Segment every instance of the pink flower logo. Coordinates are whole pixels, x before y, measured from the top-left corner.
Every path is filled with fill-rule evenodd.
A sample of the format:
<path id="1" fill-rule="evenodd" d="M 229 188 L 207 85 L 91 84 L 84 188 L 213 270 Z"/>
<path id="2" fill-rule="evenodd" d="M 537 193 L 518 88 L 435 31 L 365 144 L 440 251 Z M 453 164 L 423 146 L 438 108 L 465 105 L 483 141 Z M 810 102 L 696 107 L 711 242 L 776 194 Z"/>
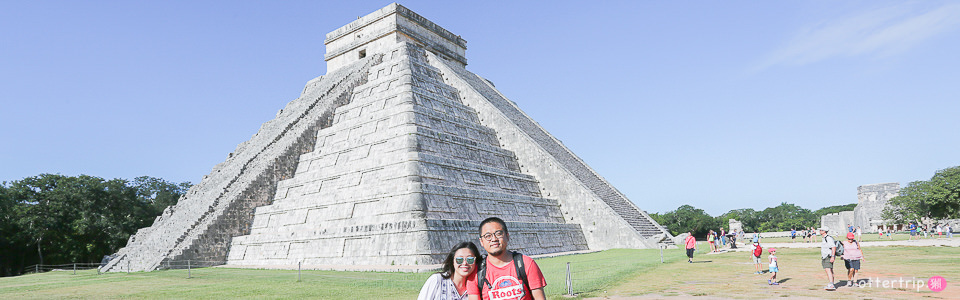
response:
<path id="1" fill-rule="evenodd" d="M 934 276 L 928 279 L 928 286 L 931 291 L 935 292 L 939 292 L 945 289 L 947 284 L 945 278 L 944 278 L 940 276 Z"/>

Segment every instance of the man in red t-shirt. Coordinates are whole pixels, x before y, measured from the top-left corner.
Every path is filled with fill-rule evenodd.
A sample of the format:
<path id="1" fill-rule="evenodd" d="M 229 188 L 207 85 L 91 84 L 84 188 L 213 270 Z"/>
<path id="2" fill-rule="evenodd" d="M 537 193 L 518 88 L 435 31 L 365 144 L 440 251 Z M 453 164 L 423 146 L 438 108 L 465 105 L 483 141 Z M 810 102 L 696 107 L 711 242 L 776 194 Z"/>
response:
<path id="1" fill-rule="evenodd" d="M 484 262 L 485 268 L 485 278 L 479 278 L 480 274 L 469 279 L 467 283 L 467 293 L 471 300 L 487 299 L 492 300 L 529 300 L 533 299 L 540 300 L 546 299 L 543 289 L 547 284 L 537 264 L 528 256 L 522 254 L 522 265 L 526 275 L 527 286 L 524 286 L 523 281 L 517 271 L 517 265 L 514 261 L 514 253 L 507 250 L 509 235 L 505 222 L 498 218 L 492 217 L 480 222 L 480 242 L 488 254 Z M 482 287 L 482 291 L 478 286 L 478 280 Z"/>

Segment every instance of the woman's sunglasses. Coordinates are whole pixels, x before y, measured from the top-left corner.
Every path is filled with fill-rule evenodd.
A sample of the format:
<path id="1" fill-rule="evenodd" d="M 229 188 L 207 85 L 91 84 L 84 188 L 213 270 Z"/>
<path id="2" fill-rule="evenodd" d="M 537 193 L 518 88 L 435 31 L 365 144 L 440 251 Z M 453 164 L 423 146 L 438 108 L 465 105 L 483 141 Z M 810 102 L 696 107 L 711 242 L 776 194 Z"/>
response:
<path id="1" fill-rule="evenodd" d="M 456 257 L 455 259 L 455 263 L 459 265 L 464 263 L 465 260 L 466 262 L 466 264 L 471 264 L 471 265 L 475 263 L 476 258 L 472 256 L 468 256 L 470 257 Z"/>

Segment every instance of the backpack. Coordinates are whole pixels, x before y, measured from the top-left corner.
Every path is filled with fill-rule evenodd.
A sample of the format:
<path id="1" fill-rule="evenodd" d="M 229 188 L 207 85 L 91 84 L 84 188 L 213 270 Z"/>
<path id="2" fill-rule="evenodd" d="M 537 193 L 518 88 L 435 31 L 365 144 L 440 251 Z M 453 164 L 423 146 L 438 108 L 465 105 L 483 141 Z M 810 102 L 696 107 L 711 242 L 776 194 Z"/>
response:
<path id="1" fill-rule="evenodd" d="M 525 269 L 523 263 L 523 258 L 521 253 L 517 252 L 513 252 L 513 260 L 516 271 L 523 287 L 524 293 L 528 295 L 531 295 Z M 486 253 L 483 257 L 483 263 L 479 267 L 477 271 L 478 280 L 477 281 L 478 291 L 480 291 L 479 299 L 483 299 L 483 285 L 486 284 L 489 290 L 493 289 L 486 277 L 486 261 L 487 257 Z"/>
<path id="2" fill-rule="evenodd" d="M 753 251 L 753 255 L 756 257 L 760 257 L 762 254 L 762 246 L 758 245 L 755 245 L 755 249 Z"/>
<path id="3" fill-rule="evenodd" d="M 835 239 L 833 243 L 835 248 L 834 257 L 838 257 L 843 255 L 844 251 L 844 247 L 842 243 L 839 241 Z M 827 238 L 826 236 L 825 239 Z"/>

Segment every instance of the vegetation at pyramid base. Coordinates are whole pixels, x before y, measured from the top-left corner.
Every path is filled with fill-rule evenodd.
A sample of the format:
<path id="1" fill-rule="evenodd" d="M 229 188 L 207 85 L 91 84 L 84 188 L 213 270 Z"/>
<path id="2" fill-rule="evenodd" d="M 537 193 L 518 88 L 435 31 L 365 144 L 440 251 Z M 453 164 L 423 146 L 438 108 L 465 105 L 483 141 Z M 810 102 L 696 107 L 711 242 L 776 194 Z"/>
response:
<path id="1" fill-rule="evenodd" d="M 148 176 L 138 177 L 131 181 L 123 179 L 106 180 L 102 178 L 88 175 L 70 176 L 55 174 L 43 174 L 0 184 L 0 276 L 19 275 L 24 267 L 36 264 L 63 264 L 77 262 L 99 262 L 103 256 L 114 253 L 124 246 L 129 236 L 139 229 L 150 225 L 153 221 L 167 206 L 175 204 L 191 186 L 190 182 L 174 183 Z"/>
<path id="2" fill-rule="evenodd" d="M 931 180 L 923 181 L 913 181 L 899 191 L 899 195 L 891 199 L 888 206 L 884 209 L 883 218 L 896 220 L 900 223 L 905 223 L 909 221 L 922 221 L 926 219 L 939 220 L 960 218 L 960 165 L 936 171 Z"/>

